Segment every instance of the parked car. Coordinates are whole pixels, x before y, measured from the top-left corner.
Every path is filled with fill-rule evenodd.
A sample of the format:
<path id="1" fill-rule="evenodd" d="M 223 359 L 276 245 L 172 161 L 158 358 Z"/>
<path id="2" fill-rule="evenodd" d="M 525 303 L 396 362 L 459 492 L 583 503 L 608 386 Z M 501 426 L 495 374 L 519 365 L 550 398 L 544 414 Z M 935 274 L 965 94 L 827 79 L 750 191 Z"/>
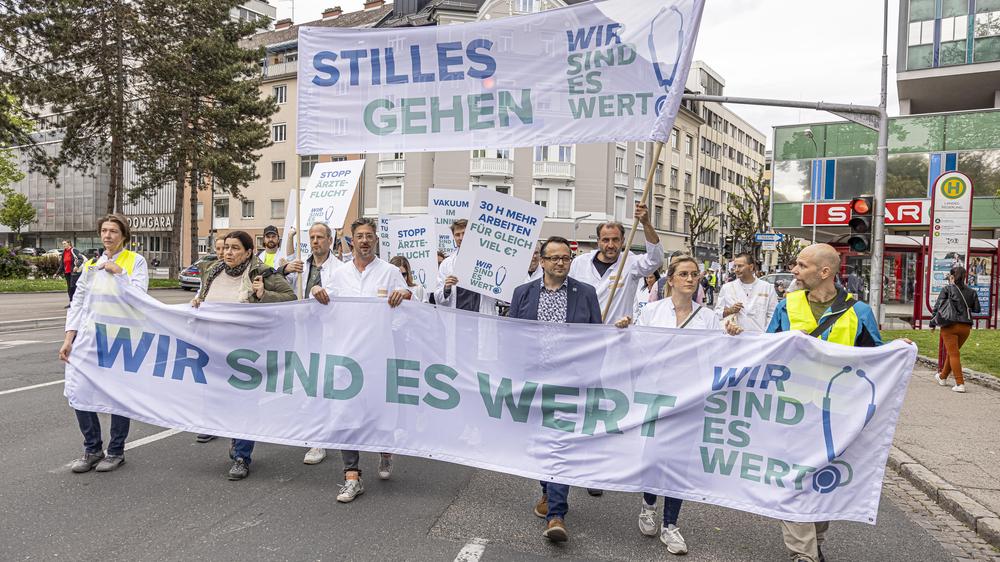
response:
<path id="1" fill-rule="evenodd" d="M 780 272 L 778 273 L 773 273 L 763 276 L 761 279 L 776 286 L 778 282 L 782 282 L 786 291 L 794 280 L 794 275 L 789 272 Z"/>
<path id="2" fill-rule="evenodd" d="M 84 254 L 87 259 L 98 259 L 101 254 L 101 250 L 96 248 L 85 250 Z"/>
<path id="3" fill-rule="evenodd" d="M 34 256 L 38 255 L 36 248 L 24 247 L 17 250 L 17 255 L 28 256 Z"/>
<path id="4" fill-rule="evenodd" d="M 63 250 L 61 249 L 50 249 L 43 254 L 46 255 L 57 255 L 55 256 L 61 255 Z"/>
<path id="5" fill-rule="evenodd" d="M 201 257 L 198 261 L 184 269 L 179 275 L 179 282 L 182 289 L 190 291 L 200 289 L 201 276 L 203 269 L 211 263 L 219 258 L 214 254 L 208 254 Z"/>

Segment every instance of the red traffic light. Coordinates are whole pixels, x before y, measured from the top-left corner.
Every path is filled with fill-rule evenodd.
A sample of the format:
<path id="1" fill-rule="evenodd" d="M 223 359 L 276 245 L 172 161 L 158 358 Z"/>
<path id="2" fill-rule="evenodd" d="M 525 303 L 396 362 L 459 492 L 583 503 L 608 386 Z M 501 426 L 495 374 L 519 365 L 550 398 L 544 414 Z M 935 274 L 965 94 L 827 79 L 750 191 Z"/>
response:
<path id="1" fill-rule="evenodd" d="M 872 212 L 872 210 L 870 198 L 866 197 L 853 198 L 851 202 L 851 210 L 853 214 L 866 215 Z"/>

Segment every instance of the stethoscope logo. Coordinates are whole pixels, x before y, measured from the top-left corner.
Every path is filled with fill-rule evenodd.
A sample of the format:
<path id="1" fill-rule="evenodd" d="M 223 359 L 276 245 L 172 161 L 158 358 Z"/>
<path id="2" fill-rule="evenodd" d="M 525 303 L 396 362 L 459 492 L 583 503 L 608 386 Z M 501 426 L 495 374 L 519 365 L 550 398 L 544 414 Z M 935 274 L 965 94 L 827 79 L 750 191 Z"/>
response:
<path id="1" fill-rule="evenodd" d="M 336 210 L 335 206 L 329 206 L 325 209 L 325 213 L 324 215 L 327 223 L 331 221 L 336 211 Z"/>
<path id="2" fill-rule="evenodd" d="M 419 269 L 417 272 L 417 279 L 419 283 L 423 286 L 426 286 L 426 273 L 424 269 Z"/>
<path id="3" fill-rule="evenodd" d="M 492 291 L 496 294 L 500 294 L 502 291 L 502 286 L 507 276 L 507 271 L 505 267 L 501 266 L 494 272 L 495 286 Z"/>
<path id="4" fill-rule="evenodd" d="M 651 57 L 651 61 L 659 83 L 661 87 L 671 87 L 675 79 L 684 39 L 684 19 L 682 14 L 674 5 L 669 8 L 662 8 L 652 20 L 648 37 L 648 45 Z M 671 35 L 676 27 L 677 43 L 677 52 L 672 63 L 662 63 L 656 52 L 655 39 L 658 33 L 665 37 Z"/>
<path id="5" fill-rule="evenodd" d="M 816 471 L 812 478 L 812 486 L 815 491 L 822 494 L 829 493 L 840 487 L 848 485 L 853 478 L 853 470 L 849 463 L 837 459 L 843 451 L 838 451 L 834 443 L 831 416 L 831 392 L 834 381 L 841 376 L 854 370 L 851 366 L 845 366 L 836 374 L 829 381 L 822 404 L 822 421 L 826 453 L 829 464 Z M 863 370 L 857 369 L 854 374 L 869 384 L 871 391 L 871 396 L 862 429 L 870 422 L 876 412 L 875 395 L 875 384 L 866 374 Z"/>

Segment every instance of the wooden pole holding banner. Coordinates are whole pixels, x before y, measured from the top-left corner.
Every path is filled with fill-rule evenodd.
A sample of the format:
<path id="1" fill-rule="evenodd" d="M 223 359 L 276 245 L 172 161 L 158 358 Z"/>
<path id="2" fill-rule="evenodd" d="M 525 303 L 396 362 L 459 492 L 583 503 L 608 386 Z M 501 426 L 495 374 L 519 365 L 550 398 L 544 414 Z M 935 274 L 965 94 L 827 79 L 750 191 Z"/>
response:
<path id="1" fill-rule="evenodd" d="M 301 262 L 301 241 L 297 240 L 301 233 L 301 200 L 303 195 L 300 186 L 302 178 L 298 178 L 296 182 L 296 203 L 295 226 L 295 231 L 292 236 L 295 244 L 295 259 Z M 296 285 L 294 289 L 298 299 L 301 300 L 304 298 L 304 290 L 303 275 L 305 272 L 304 266 L 302 271 L 296 277 Z"/>
<path id="2" fill-rule="evenodd" d="M 639 221 L 638 217 L 634 216 L 632 226 L 627 241 L 622 249 L 622 254 L 617 270 L 614 284 L 612 285 L 608 299 L 603 308 L 602 315 L 602 319 L 606 321 L 614 298 L 621 280 L 625 264 L 636 233 Z M 659 158 L 663 146 L 662 142 L 658 141 L 654 143 L 653 153 L 643 191 L 641 201 L 648 206 L 647 202 L 653 181 Z"/>

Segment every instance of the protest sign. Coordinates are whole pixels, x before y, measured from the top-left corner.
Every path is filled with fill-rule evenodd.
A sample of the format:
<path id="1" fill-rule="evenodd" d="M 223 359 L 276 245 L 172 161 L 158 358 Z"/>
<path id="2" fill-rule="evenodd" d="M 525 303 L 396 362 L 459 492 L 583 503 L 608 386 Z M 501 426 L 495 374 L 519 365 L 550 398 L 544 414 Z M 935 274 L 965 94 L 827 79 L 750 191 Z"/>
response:
<path id="1" fill-rule="evenodd" d="M 533 146 L 635 140 L 667 141 L 682 97 L 705 0 L 603 0 L 520 16 L 453 25 L 370 30 L 303 26 L 299 28 L 297 152 L 301 154 L 412 151 L 468 150 L 485 146 Z"/>
<path id="2" fill-rule="evenodd" d="M 313 223 L 320 222 L 326 224 L 335 231 L 343 227 L 355 191 L 365 163 L 364 159 L 330 162 L 316 164 L 303 194 L 300 227 L 305 232 Z"/>
<path id="3" fill-rule="evenodd" d="M 459 219 L 469 219 L 471 201 L 473 194 L 470 190 L 447 189 L 437 189 L 433 188 L 428 190 L 429 207 L 429 214 L 434 218 L 439 239 L 438 247 L 447 254 L 452 253 L 456 248 L 450 229 L 452 223 Z"/>
<path id="4" fill-rule="evenodd" d="M 379 255 L 382 259 L 387 260 L 391 258 L 390 251 L 391 247 L 389 229 L 389 223 L 393 216 L 380 214 L 378 217 L 379 232 L 378 230 L 379 242 Z"/>
<path id="5" fill-rule="evenodd" d="M 475 192 L 470 218 L 455 265 L 454 274 L 459 280 L 458 287 L 509 302 L 513 295 L 514 289 L 524 281 L 541 228 L 545 212 L 544 208 L 515 197 L 487 189 L 480 189 Z"/>
<path id="6" fill-rule="evenodd" d="M 434 219 L 427 215 L 408 218 L 393 218 L 388 222 L 389 236 L 389 257 L 401 256 L 406 257 L 409 262 L 414 282 L 424 287 L 427 294 L 433 293 L 437 286 L 438 269 L 437 254 L 437 237 L 435 232 Z"/>
<path id="7" fill-rule="evenodd" d="M 313 300 L 261 305 L 203 303 L 199 309 L 161 304 L 120 277 L 96 271 L 66 371 L 65 394 L 75 409 L 119 414 L 138 421 L 189 432 L 308 447 L 390 452 L 433 459 L 586 488 L 652 493 L 723 506 L 790 521 L 850 520 L 874 524 L 889 450 L 917 350 L 899 340 L 878 348 L 858 348 L 828 343 L 798 332 L 732 336 L 710 331 L 547 323 L 487 316 L 406 301 L 392 309 L 382 299 L 334 298 L 328 307 Z"/>

